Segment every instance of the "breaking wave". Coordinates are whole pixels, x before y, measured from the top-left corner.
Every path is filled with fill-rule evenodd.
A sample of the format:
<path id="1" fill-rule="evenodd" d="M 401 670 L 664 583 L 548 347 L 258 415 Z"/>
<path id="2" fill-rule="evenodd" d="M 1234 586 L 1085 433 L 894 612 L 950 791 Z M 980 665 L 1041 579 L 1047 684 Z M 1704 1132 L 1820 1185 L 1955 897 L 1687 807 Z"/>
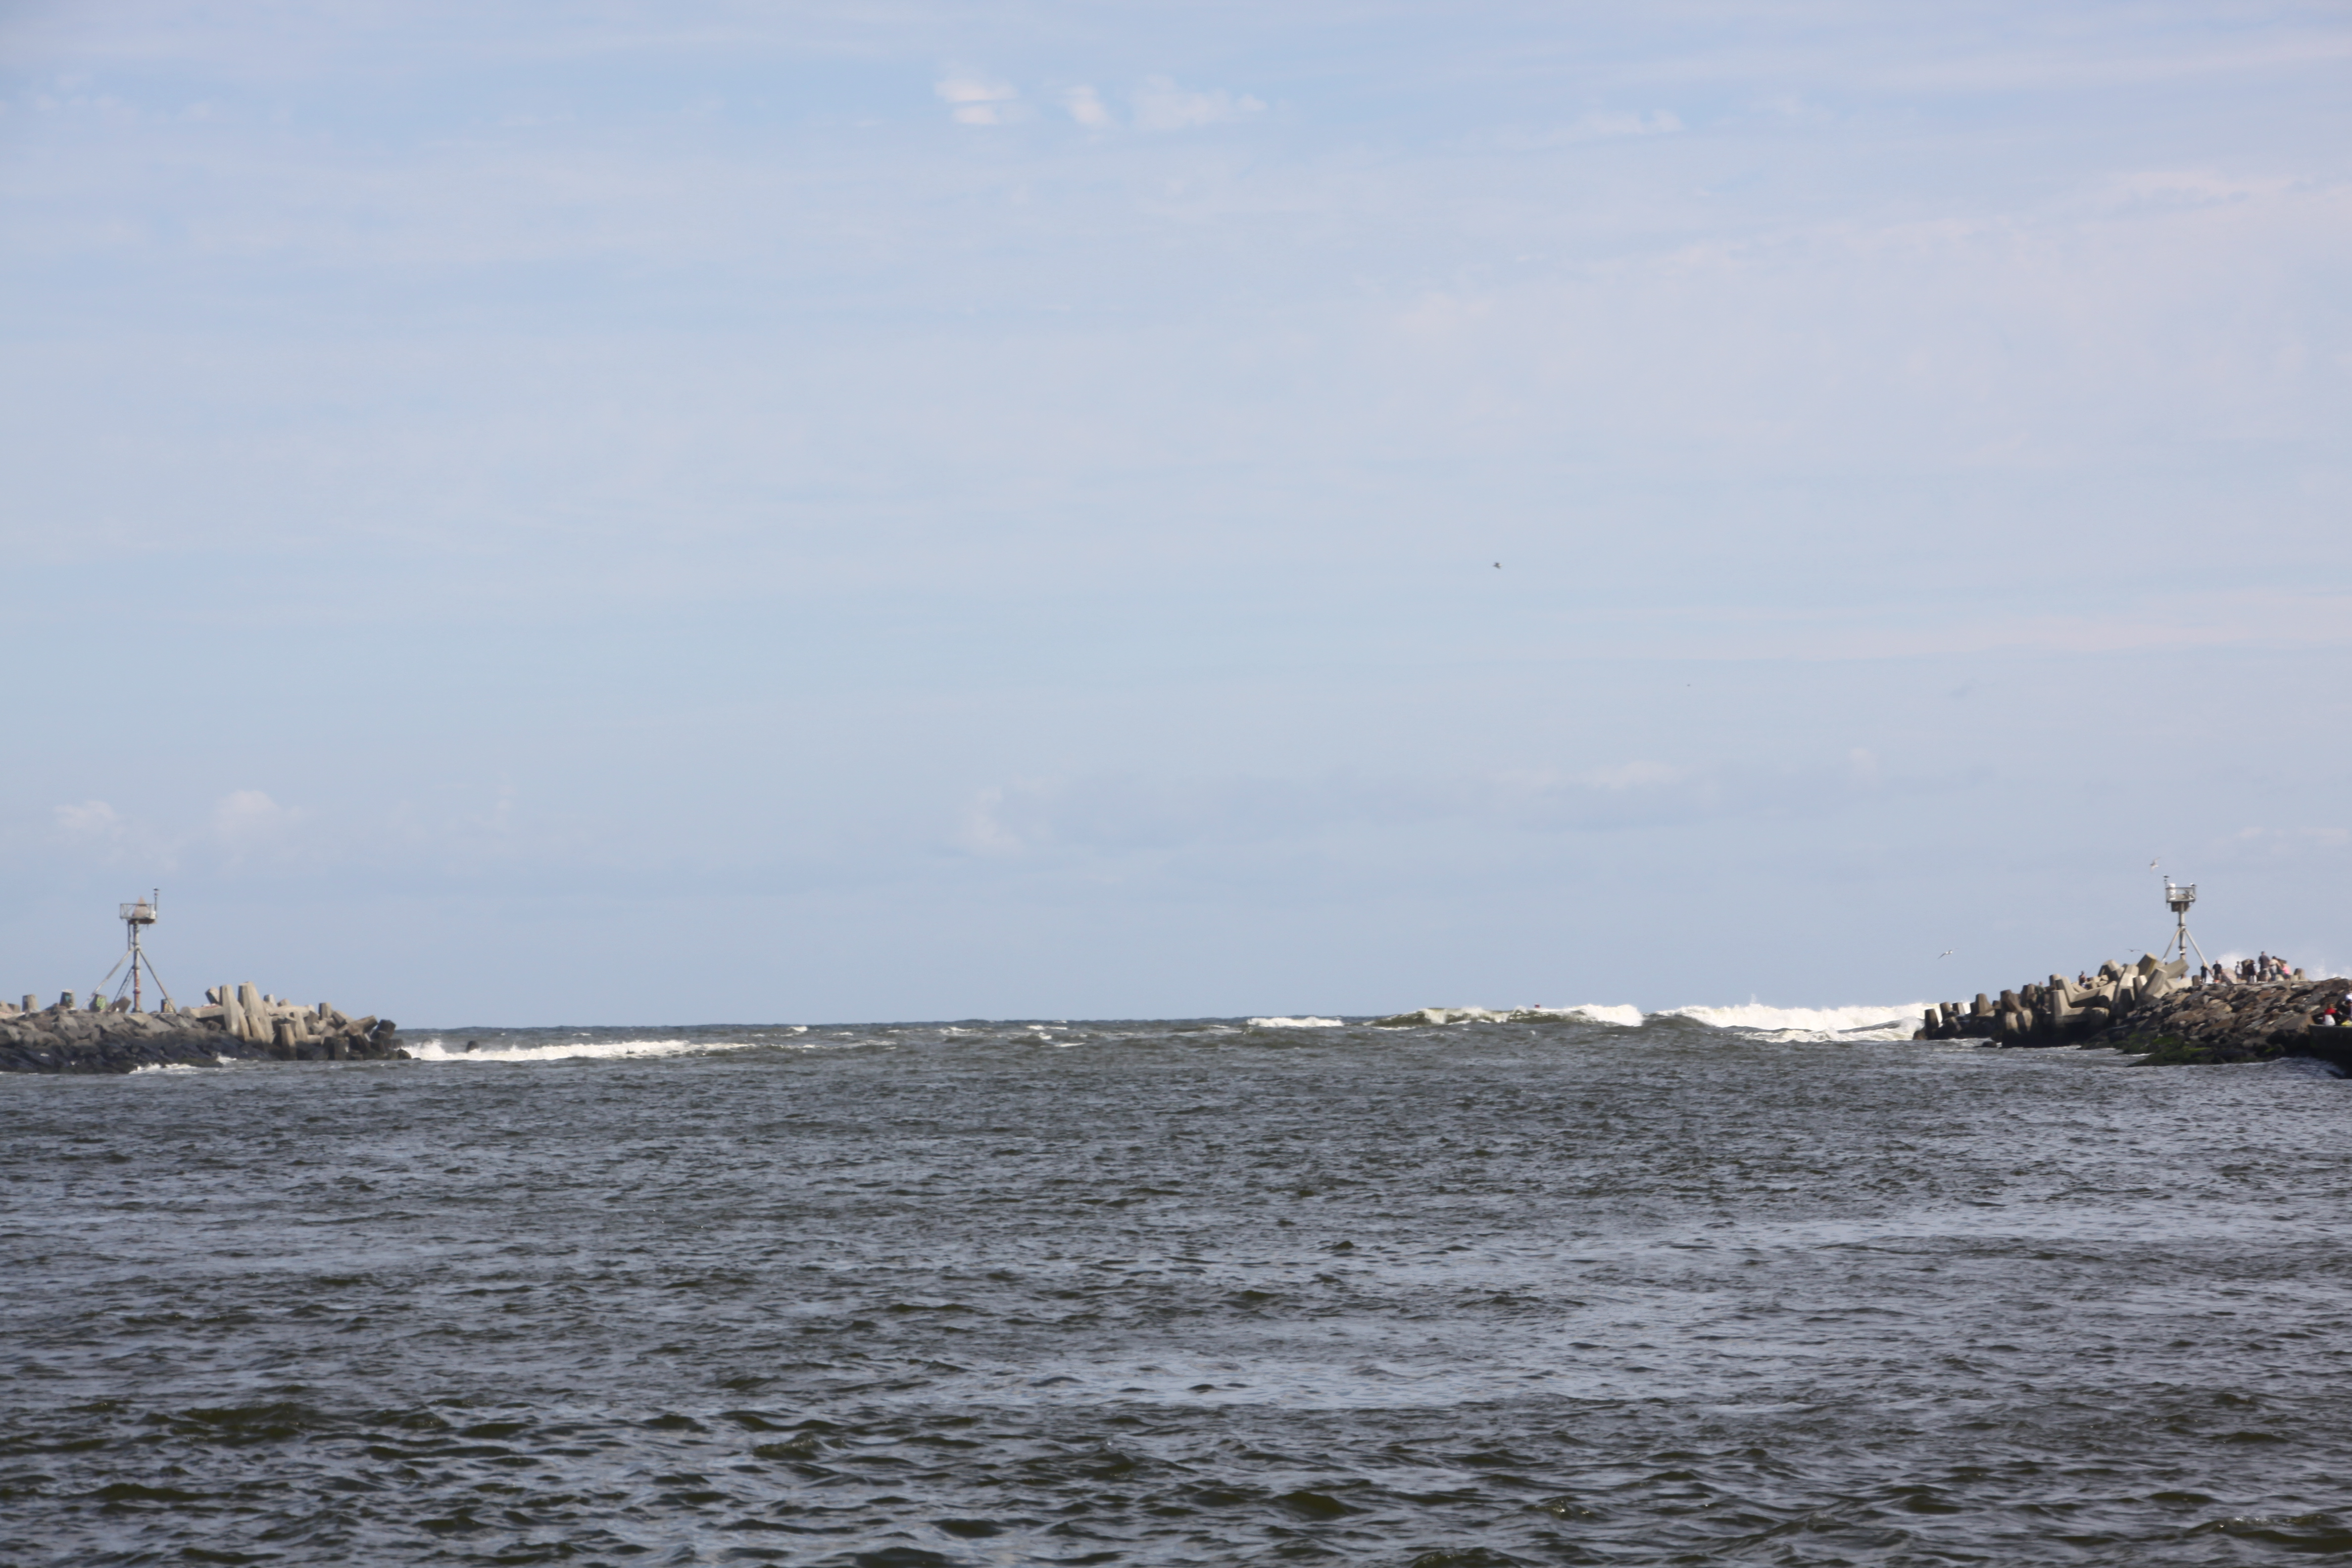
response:
<path id="1" fill-rule="evenodd" d="M 1676 1019 L 1776 1040 L 1908 1039 L 1926 1004 L 1858 1005 L 1822 1008 L 1787 1008 L 1751 1004 L 1726 1006 L 1686 1005 L 1647 1015 L 1631 1005 L 1581 1005 L 1559 1007 L 1535 1006 L 1501 1010 L 1475 1007 L 1429 1007 L 1373 1020 L 1375 1027 L 1409 1027 L 1488 1023 L 1526 1023 L 1574 1020 L 1633 1028 L 1652 1021 Z"/>
<path id="2" fill-rule="evenodd" d="M 1482 1023 L 1518 1023 L 1576 1020 L 1629 1027 L 1641 1026 L 1644 1017 L 1638 1008 L 1628 1005 L 1578 1005 L 1560 1007 L 1536 1005 L 1499 1010 L 1474 1006 L 1454 1007 L 1428 1007 L 1371 1020 L 1375 1027 L 1407 1027 Z"/>
<path id="3" fill-rule="evenodd" d="M 1782 1008 L 1753 1003 L 1728 1006 L 1693 1005 L 1669 1009 L 1657 1016 L 1683 1017 L 1716 1027 L 1759 1033 L 1790 1039 L 1851 1038 L 1908 1039 L 1927 1003 L 1917 1002 L 1897 1005 L 1863 1005 L 1820 1008 Z"/>
<path id="4" fill-rule="evenodd" d="M 1573 1017 L 1625 1027 L 1639 1026 L 1644 1018 L 1638 1008 L 1629 1005 L 1580 1005 L 1559 1008 L 1538 1008 L 1529 1010 L 1538 1016 Z"/>
<path id="5" fill-rule="evenodd" d="M 410 1056 L 416 1060 L 464 1062 L 537 1062 L 581 1059 L 640 1059 L 778 1045 L 782 1037 L 806 1033 L 805 1026 L 760 1031 L 758 1035 L 740 1037 L 669 1038 L 580 1038 L 547 1043 L 528 1043 L 493 1039 L 467 1041 L 441 1037 L 404 1043 Z"/>

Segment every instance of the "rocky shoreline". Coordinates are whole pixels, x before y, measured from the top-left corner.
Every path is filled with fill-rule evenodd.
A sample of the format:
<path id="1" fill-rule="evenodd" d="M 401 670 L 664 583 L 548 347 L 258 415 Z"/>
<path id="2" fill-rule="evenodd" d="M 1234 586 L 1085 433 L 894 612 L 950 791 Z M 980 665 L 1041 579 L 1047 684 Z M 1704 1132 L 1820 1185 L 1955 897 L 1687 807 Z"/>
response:
<path id="1" fill-rule="evenodd" d="M 2105 963 L 2088 985 L 2058 975 L 1990 997 L 1980 992 L 1970 1005 L 1947 1003 L 1928 1010 L 1914 1039 L 1982 1039 L 2003 1047 L 2112 1049 L 2141 1057 L 2141 1065 L 2165 1066 L 2252 1062 L 2296 1056 L 2319 1060 L 2352 1076 L 2352 1028 L 2323 1026 L 2318 1020 L 2332 1004 L 2341 1015 L 2352 982 L 2341 977 L 2212 983 L 2188 978 L 2183 961 L 2165 963 L 2147 955 L 2133 966 Z"/>
<path id="2" fill-rule="evenodd" d="M 248 984 L 208 992 L 206 1005 L 182 1010 L 170 1005 L 154 1013 L 76 1006 L 70 992 L 48 1008 L 36 1009 L 29 995 L 19 1008 L 0 1002 L 0 1072 L 121 1074 L 152 1067 L 211 1067 L 236 1059 L 320 1061 L 406 1059 L 408 1054 L 395 1043 L 396 1024 L 371 1016 L 353 1019 L 327 1003 L 308 1008 L 278 1000 Z"/>

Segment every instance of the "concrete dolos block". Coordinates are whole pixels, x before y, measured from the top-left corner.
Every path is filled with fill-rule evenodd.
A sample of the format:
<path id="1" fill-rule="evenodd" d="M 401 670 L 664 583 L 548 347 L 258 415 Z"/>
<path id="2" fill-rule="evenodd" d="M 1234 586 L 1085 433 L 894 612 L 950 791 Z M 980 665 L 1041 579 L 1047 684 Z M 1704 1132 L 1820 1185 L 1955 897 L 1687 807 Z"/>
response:
<path id="1" fill-rule="evenodd" d="M 240 983 L 236 989 L 236 997 L 247 1026 L 242 1037 L 255 1044 L 268 1044 L 271 1038 L 270 1021 L 267 1007 L 257 986 L 250 983 Z"/>

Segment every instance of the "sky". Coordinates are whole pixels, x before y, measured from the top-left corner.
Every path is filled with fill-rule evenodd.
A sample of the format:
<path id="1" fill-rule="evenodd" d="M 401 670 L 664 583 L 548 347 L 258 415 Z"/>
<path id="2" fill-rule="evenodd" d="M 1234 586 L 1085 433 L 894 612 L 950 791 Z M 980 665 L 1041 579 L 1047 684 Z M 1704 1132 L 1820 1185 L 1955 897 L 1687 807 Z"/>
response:
<path id="1" fill-rule="evenodd" d="M 2201 950 L 2352 964 L 2352 11 L 2325 4 L 1120 3 L 69 5 L 0 2 L 0 640 L 9 738 L 0 749 L 0 994 L 89 989 L 121 947 L 117 903 L 162 889 L 151 952 L 177 995 L 231 981 L 425 1026 L 1374 1014 L 1433 1005 L 1842 1005 L 1962 997 L 2163 945 L 2162 878 L 2199 882 Z"/>

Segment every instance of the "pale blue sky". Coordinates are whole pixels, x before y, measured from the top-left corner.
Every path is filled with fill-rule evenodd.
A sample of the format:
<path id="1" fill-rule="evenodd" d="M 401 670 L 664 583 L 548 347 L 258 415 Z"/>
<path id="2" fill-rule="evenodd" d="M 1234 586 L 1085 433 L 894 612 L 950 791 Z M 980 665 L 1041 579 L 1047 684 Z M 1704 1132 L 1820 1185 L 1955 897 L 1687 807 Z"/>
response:
<path id="1" fill-rule="evenodd" d="M 184 992 L 228 978 L 432 1024 L 1353 1012 L 1444 1003 L 1843 1003 L 1963 994 L 2162 940 L 2149 858 L 2201 883 L 2212 946 L 2350 963 L 2352 530 L 2352 18 L 2340 5 L 0 5 L 0 417 L 10 764 L 0 776 L 0 993 L 86 987 L 114 954 L 113 903 L 162 885 L 157 961 Z"/>

